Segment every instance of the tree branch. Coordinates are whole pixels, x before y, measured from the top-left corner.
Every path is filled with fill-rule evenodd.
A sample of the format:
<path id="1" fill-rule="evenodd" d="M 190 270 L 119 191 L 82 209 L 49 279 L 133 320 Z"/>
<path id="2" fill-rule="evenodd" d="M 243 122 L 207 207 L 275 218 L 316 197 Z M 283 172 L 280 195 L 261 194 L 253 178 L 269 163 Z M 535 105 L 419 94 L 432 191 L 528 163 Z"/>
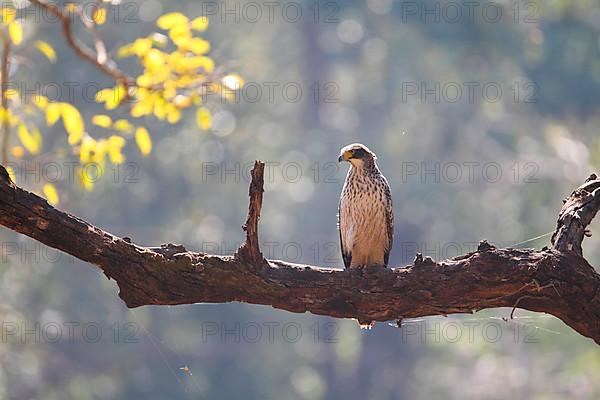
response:
<path id="1" fill-rule="evenodd" d="M 265 261 L 260 250 L 258 235 L 258 223 L 262 206 L 264 178 L 264 163 L 261 161 L 255 161 L 254 167 L 251 171 L 251 183 L 249 189 L 249 197 L 250 197 L 248 214 L 246 223 L 241 227 L 246 233 L 246 239 L 236 253 L 236 257 L 242 261 L 245 261 L 255 266 L 260 267 L 264 266 Z"/>
<path id="2" fill-rule="evenodd" d="M 583 185 L 576 189 L 568 198 L 564 200 L 564 204 L 560 212 L 556 230 L 552 237 L 552 246 L 559 251 L 573 251 L 582 257 L 583 253 L 581 245 L 585 235 L 588 235 L 586 228 L 592 221 L 600 207 L 600 181 L 595 174 L 592 174 Z"/>
<path id="3" fill-rule="evenodd" d="M 397 269 L 375 268 L 336 270 L 263 259 L 258 246 L 258 221 L 262 200 L 262 163 L 257 163 L 252 173 L 249 214 L 246 224 L 247 241 L 235 256 L 218 256 L 188 251 L 181 245 L 165 244 L 155 248 L 146 248 L 133 244 L 130 239 L 117 237 L 76 217 L 55 209 L 43 199 L 14 185 L 4 169 L 0 167 L 0 224 L 97 266 L 110 278 L 116 281 L 120 289 L 119 295 L 128 306 L 185 304 L 201 302 L 219 303 L 237 301 L 267 305 L 293 312 L 305 312 L 342 318 L 355 318 L 364 323 L 455 313 L 469 313 L 491 307 L 518 307 L 529 310 L 549 313 L 559 318 L 576 331 L 600 344 L 600 277 L 582 256 L 580 250 L 586 227 L 600 206 L 596 195 L 600 182 L 595 175 L 568 197 L 560 213 L 552 247 L 538 251 L 531 249 L 499 249 L 482 240 L 477 251 L 437 263 L 418 254 L 412 266 Z"/>
<path id="4" fill-rule="evenodd" d="M 105 54 L 98 54 L 76 39 L 72 31 L 72 21 L 68 11 L 63 10 L 59 5 L 42 0 L 31 0 L 31 3 L 53 15 L 61 21 L 63 35 L 69 45 L 79 57 L 87 61 L 108 76 L 114 79 L 117 83 L 121 84 L 127 89 L 135 86 L 134 80 L 116 66 L 116 64 Z M 96 48 L 105 49 L 104 44 L 97 35 L 96 36 L 93 31 Z M 88 30 L 90 29 L 89 25 L 84 22 Z M 126 98 L 130 95 L 128 89 Z"/>

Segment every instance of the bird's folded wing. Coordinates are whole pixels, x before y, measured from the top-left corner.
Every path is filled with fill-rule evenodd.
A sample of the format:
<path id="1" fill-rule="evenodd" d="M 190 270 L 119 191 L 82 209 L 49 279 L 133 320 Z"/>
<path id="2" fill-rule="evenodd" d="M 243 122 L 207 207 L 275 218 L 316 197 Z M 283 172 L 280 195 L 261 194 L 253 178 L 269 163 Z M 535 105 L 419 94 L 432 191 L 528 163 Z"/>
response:
<path id="1" fill-rule="evenodd" d="M 344 264 L 346 268 L 350 268 L 352 257 L 351 246 L 353 245 L 350 243 L 345 243 L 346 241 L 345 237 L 348 233 L 348 219 L 345 210 L 342 209 L 342 199 L 340 199 L 338 210 L 338 224 L 340 239 L 341 252 Z"/>

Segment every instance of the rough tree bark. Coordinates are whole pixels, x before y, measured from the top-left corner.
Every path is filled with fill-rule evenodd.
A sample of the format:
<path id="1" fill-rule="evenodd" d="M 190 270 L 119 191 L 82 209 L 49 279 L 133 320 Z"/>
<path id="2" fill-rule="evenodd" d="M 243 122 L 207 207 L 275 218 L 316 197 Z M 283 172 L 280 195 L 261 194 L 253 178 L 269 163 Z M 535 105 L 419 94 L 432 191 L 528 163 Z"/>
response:
<path id="1" fill-rule="evenodd" d="M 589 233 L 586 229 L 600 207 L 600 181 L 594 174 L 567 198 L 560 212 L 551 247 L 542 250 L 497 248 L 482 240 L 477 251 L 439 262 L 417 255 L 412 265 L 397 269 L 369 268 L 350 270 L 337 270 L 263 259 L 258 243 L 258 223 L 262 202 L 264 164 L 257 161 L 252 172 L 248 218 L 244 226 L 246 241 L 234 256 L 219 256 L 189 251 L 180 245 L 164 244 L 155 248 L 146 248 L 133 244 L 130 239 L 117 237 L 78 218 L 53 208 L 42 198 L 20 188 L 11 182 L 5 169 L 0 166 L 0 224 L 99 267 L 107 277 L 115 280 L 120 290 L 119 295 L 129 308 L 147 305 L 170 305 L 203 302 L 219 303 L 235 301 L 267 305 L 293 312 L 305 312 L 342 318 L 355 318 L 364 323 L 454 313 L 469 313 L 486 308 L 499 307 L 516 307 L 554 315 L 578 332 L 600 344 L 600 276 L 583 257 L 581 243 Z"/>

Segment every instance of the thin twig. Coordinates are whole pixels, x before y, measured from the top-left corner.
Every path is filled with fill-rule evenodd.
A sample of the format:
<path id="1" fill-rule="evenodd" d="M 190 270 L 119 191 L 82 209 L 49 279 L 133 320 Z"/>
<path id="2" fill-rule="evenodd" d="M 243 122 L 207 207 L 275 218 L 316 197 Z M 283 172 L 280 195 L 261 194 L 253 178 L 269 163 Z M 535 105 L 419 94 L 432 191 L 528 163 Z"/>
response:
<path id="1" fill-rule="evenodd" d="M 72 22 L 68 14 L 61 8 L 55 4 L 49 3 L 43 0 L 31 0 L 31 3 L 47 11 L 62 21 L 62 32 L 67 42 L 79 57 L 89 62 L 102 72 L 111 77 L 118 83 L 128 88 L 135 86 L 133 79 L 119 69 L 113 61 L 109 59 L 107 53 L 103 60 L 99 55 L 75 38 L 72 31 Z M 95 38 L 96 42 L 101 39 Z M 95 45 L 98 49 L 98 44 Z M 129 94 L 129 90 L 126 92 Z"/>
<path id="2" fill-rule="evenodd" d="M 562 297 L 558 291 L 556 287 L 553 282 L 551 282 L 542 286 L 540 286 L 539 282 L 535 279 L 534 279 L 529 283 L 525 286 L 534 285 L 535 287 L 535 291 L 538 292 L 548 288 L 553 288 L 559 297 Z M 514 313 L 520 301 L 526 298 L 536 298 L 535 296 L 527 295 L 523 295 L 517 299 L 514 305 L 510 314 L 510 318 L 512 321 Z"/>
<path id="3" fill-rule="evenodd" d="M 88 30 L 93 37 L 94 41 L 94 45 L 96 50 L 96 61 L 101 64 L 107 62 L 108 58 L 108 54 L 105 45 L 100 36 L 98 32 L 97 27 L 96 21 L 92 18 L 86 18 L 83 14 L 83 12 L 80 13 L 80 18 L 83 24 Z M 102 0 L 96 0 L 96 10 L 99 10 L 101 7 Z"/>
<path id="4" fill-rule="evenodd" d="M 514 313 L 520 301 L 526 298 L 536 298 L 533 296 L 529 295 L 525 295 L 520 297 L 519 297 L 515 303 L 510 314 L 510 319 L 512 320 L 514 317 Z"/>

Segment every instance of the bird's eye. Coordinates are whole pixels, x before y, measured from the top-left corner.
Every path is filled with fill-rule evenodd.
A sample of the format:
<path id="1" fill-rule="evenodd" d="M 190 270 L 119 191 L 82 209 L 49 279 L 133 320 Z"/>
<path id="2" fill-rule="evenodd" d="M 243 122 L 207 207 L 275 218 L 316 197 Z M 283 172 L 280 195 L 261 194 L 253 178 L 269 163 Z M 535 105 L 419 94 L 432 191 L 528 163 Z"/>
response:
<path id="1" fill-rule="evenodd" d="M 366 154 L 364 149 L 355 149 L 357 150 L 353 150 L 352 153 L 353 158 L 364 158 Z"/>

